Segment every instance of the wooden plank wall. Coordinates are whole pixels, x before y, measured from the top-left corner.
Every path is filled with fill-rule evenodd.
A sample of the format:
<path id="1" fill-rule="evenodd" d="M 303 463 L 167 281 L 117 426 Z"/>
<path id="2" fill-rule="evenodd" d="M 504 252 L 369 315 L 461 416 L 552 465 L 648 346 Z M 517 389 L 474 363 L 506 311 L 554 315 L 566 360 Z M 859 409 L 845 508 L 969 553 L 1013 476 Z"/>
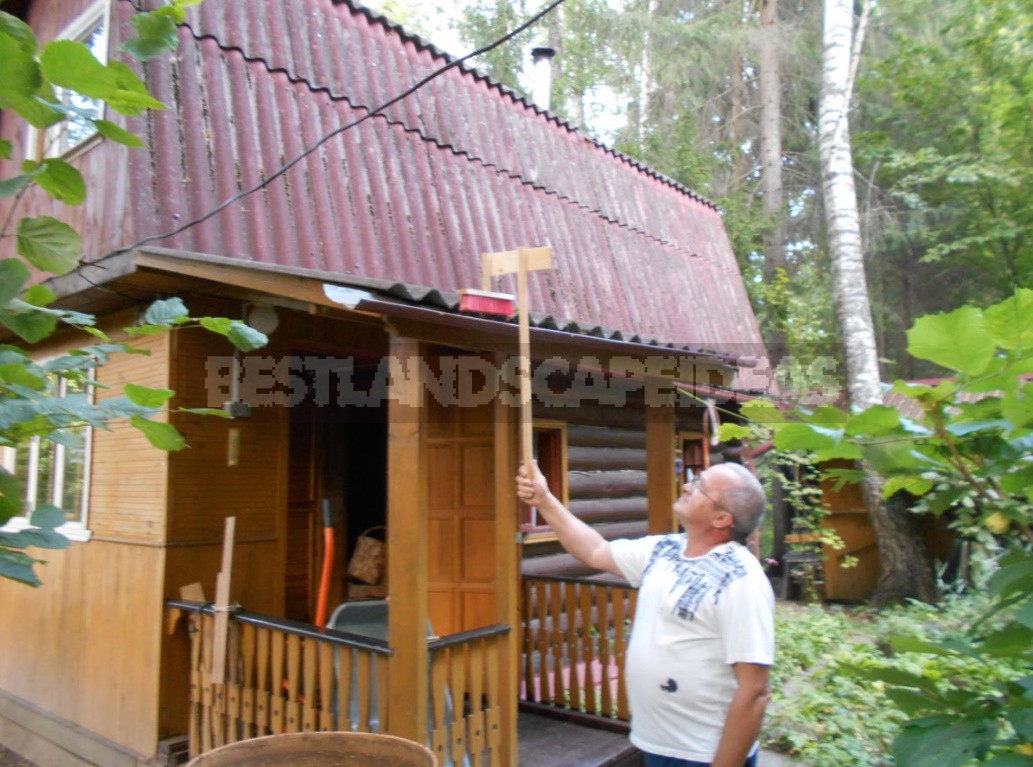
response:
<path id="1" fill-rule="evenodd" d="M 89 521 L 94 537 L 87 543 L 74 543 L 65 551 L 38 553 L 49 562 L 40 572 L 45 585 L 40 590 L 0 580 L 0 621 L 8 629 L 0 633 L 0 687 L 24 701 L 141 755 L 153 755 L 157 725 L 157 699 L 162 605 L 164 472 L 168 456 L 150 447 L 138 431 L 117 423 L 111 431 L 95 431 L 90 483 Z M 135 345 L 150 350 L 150 356 L 119 355 L 97 373 L 100 382 L 116 386 L 127 380 L 153 387 L 165 387 L 168 381 L 168 338 L 160 336 L 135 340 Z M 130 323 L 131 317 L 118 317 L 112 324 L 116 327 Z M 57 351 L 53 348 L 39 350 L 47 356 Z M 98 397 L 117 394 L 101 390 Z"/>

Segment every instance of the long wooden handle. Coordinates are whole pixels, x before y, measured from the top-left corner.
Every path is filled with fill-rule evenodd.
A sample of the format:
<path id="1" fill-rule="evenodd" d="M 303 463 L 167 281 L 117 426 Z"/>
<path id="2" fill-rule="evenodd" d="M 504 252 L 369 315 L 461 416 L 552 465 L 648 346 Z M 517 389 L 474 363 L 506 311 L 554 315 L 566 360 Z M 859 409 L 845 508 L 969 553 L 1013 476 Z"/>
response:
<path id="1" fill-rule="evenodd" d="M 528 261 L 525 249 L 520 247 L 519 252 L 518 287 L 519 334 L 519 352 L 521 423 L 521 455 L 523 463 L 529 470 L 533 460 L 533 430 L 531 370 L 529 324 L 528 275 Z"/>

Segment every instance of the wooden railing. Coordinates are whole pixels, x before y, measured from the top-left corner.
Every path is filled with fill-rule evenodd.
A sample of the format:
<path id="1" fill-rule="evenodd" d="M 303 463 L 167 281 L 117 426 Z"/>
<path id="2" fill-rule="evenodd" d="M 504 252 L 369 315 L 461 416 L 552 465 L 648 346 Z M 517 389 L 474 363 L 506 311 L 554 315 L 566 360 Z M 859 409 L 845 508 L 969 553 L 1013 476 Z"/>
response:
<path id="1" fill-rule="evenodd" d="M 168 608 L 188 611 L 191 643 L 190 754 L 194 756 L 225 744 L 268 734 L 324 730 L 385 731 L 388 725 L 387 696 L 376 691 L 387 690 L 388 660 L 390 652 L 384 642 L 330 630 L 318 630 L 307 624 L 240 611 L 231 614 L 226 652 L 225 683 L 216 685 L 211 676 L 215 616 L 211 607 L 192 602 L 169 601 Z"/>
<path id="2" fill-rule="evenodd" d="M 522 649 L 521 698 L 526 701 L 609 719 L 627 721 L 629 716 L 624 675 L 624 658 L 638 591 L 627 585 L 573 577 L 525 576 L 522 580 Z"/>
<path id="3" fill-rule="evenodd" d="M 499 625 L 451 635 L 430 641 L 430 698 L 428 746 L 437 754 L 439 765 L 470 765 L 474 767 L 495 767 L 506 763 L 506 738 L 501 727 L 502 706 L 516 704 L 503 700 L 500 694 L 503 642 L 510 630 L 509 626 Z"/>
<path id="4" fill-rule="evenodd" d="M 226 682 L 216 685 L 211 676 L 215 616 L 211 605 L 176 600 L 167 603 L 168 609 L 188 615 L 191 660 L 190 727 L 191 758 L 221 745 L 264 735 L 308 731 L 354 731 L 390 733 L 390 708 L 387 694 L 391 652 L 384 641 L 244 611 L 230 614 L 226 656 Z M 500 661 L 502 641 L 511 629 L 507 626 L 496 626 L 429 640 L 428 746 L 437 753 L 440 766 L 498 767 L 505 764 L 506 736 L 501 730 Z"/>

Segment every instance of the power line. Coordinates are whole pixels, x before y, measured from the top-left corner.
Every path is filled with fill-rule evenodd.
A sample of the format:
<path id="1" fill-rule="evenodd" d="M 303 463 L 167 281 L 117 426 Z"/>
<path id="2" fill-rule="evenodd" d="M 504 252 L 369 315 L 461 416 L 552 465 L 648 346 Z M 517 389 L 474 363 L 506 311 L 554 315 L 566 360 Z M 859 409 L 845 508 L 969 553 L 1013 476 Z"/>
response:
<path id="1" fill-rule="evenodd" d="M 522 24 L 490 44 L 452 61 L 428 75 L 401 93 L 368 112 L 360 118 L 328 133 L 296 157 L 282 165 L 265 179 L 253 187 L 239 192 L 200 216 L 184 223 L 165 233 L 147 236 L 130 245 L 111 251 L 108 256 L 118 255 L 137 249 L 147 244 L 177 235 L 210 219 L 231 205 L 252 194 L 265 188 L 273 181 L 283 175 L 330 140 L 346 131 L 356 127 L 411 95 L 444 73 L 460 65 L 470 59 L 488 52 L 510 40 L 532 26 L 566 0 L 555 0 Z"/>

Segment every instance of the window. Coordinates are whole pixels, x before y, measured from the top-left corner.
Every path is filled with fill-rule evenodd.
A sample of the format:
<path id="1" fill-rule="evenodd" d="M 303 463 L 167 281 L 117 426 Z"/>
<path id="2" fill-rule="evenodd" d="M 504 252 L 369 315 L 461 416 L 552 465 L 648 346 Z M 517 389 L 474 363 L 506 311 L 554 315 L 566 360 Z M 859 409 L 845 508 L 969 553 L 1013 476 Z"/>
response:
<path id="1" fill-rule="evenodd" d="M 38 505 L 49 503 L 65 511 L 66 522 L 59 531 L 74 540 L 86 541 L 91 536 L 86 526 L 91 429 L 84 425 L 57 430 L 51 438 L 34 437 L 17 449 L 3 448 L 3 465 L 17 477 L 25 492 L 24 505 L 25 515 L 9 520 L 4 530 L 12 531 L 29 526 L 29 515 Z M 59 397 L 89 397 L 93 394 L 82 385 L 57 378 L 53 383 Z"/>
<path id="2" fill-rule="evenodd" d="M 68 118 L 44 130 L 29 128 L 28 145 L 28 158 L 38 160 L 45 157 L 62 157 L 85 145 L 97 134 L 91 119 L 103 118 L 103 103 L 66 89 L 55 88 L 55 96 L 70 112 Z M 101 0 L 92 5 L 58 35 L 58 39 L 72 40 L 84 43 L 99 61 L 106 64 L 108 53 L 109 5 L 108 0 Z"/>
<path id="3" fill-rule="evenodd" d="M 680 495 L 682 486 L 707 468 L 708 462 L 708 446 L 702 433 L 694 432 L 679 432 L 676 438 L 675 498 Z"/>
<path id="4" fill-rule="evenodd" d="M 566 505 L 568 501 L 566 424 L 561 422 L 538 421 L 533 424 L 533 455 L 549 484 L 550 491 Z M 523 514 L 521 529 L 525 534 L 524 540 L 528 542 L 545 537 L 552 537 L 550 529 L 544 522 L 538 518 L 537 508 L 522 504 Z"/>

